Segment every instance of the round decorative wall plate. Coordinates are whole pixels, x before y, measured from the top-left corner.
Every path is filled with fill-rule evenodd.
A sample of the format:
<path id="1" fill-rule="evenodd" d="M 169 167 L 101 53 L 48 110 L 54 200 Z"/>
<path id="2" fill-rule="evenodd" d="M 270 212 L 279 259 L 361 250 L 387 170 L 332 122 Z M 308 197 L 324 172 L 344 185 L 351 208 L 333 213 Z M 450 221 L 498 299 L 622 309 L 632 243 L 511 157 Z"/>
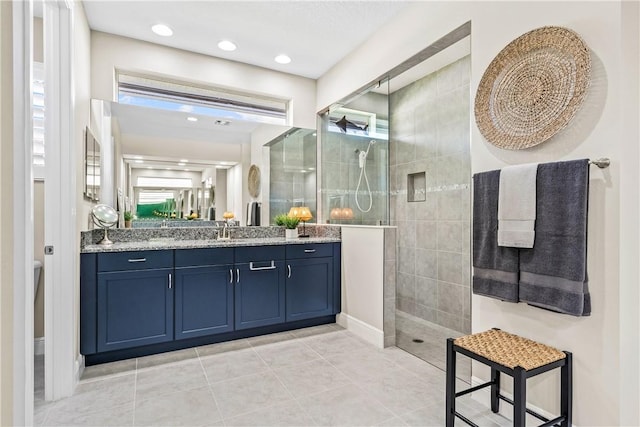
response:
<path id="1" fill-rule="evenodd" d="M 260 195 L 260 191 L 261 175 L 260 170 L 258 166 L 254 164 L 250 166 L 248 174 L 248 191 L 251 197 L 256 198 Z"/>
<path id="2" fill-rule="evenodd" d="M 566 28 L 549 26 L 533 30 L 519 37 L 507 45 L 492 61 L 482 77 L 475 97 L 475 118 L 480 131 L 487 141 L 500 148 L 518 150 L 535 146 L 547 140 L 566 127 L 584 101 L 590 81 L 591 63 L 589 49 L 577 33 Z"/>

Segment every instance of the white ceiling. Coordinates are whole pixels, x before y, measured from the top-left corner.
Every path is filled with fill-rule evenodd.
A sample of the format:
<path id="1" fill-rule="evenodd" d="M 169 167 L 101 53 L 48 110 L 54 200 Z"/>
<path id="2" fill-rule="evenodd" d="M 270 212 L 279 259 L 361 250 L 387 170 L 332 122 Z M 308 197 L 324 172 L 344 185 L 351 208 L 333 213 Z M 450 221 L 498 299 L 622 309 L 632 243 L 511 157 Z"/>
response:
<path id="1" fill-rule="evenodd" d="M 315 79 L 322 75 L 357 47 L 409 3 L 404 1 L 314 1 L 310 0 L 280 1 L 153 1 L 84 0 L 84 6 L 89 23 L 92 29 L 259 66 Z M 173 29 L 173 37 L 161 37 L 151 32 L 151 26 L 160 23 L 167 25 Z M 233 41 L 239 47 L 233 52 L 226 52 L 219 49 L 216 44 L 224 38 Z M 282 52 L 293 58 L 290 64 L 282 65 L 275 62 L 274 57 Z"/>

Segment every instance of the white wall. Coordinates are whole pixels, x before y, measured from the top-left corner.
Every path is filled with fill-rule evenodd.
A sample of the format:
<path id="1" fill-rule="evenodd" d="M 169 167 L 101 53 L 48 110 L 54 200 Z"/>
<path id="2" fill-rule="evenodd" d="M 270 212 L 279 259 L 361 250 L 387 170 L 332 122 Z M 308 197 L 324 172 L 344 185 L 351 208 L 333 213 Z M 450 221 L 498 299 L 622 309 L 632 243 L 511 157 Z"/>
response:
<path id="1" fill-rule="evenodd" d="M 13 41 L 12 28 L 12 2 L 0 2 L 0 196 L 1 200 L 13 200 L 13 168 L 12 164 L 13 152 L 13 98 L 12 45 Z M 0 214 L 0 348 L 5 349 L 12 349 L 13 343 L 13 235 L 13 221 L 11 209 L 1 209 Z M 0 351 L 0 425 L 13 425 L 13 351 Z"/>
<path id="2" fill-rule="evenodd" d="M 629 234 L 626 230 L 637 230 L 638 177 L 630 172 L 638 168 L 637 112 L 631 123 L 624 126 L 620 115 L 628 110 L 637 111 L 637 97 L 628 100 L 624 93 L 628 87 L 637 88 L 638 73 L 624 71 L 623 61 L 637 65 L 638 53 L 623 43 L 621 31 L 621 6 L 618 2 L 425 2 L 410 6 L 354 52 L 319 79 L 317 109 L 323 108 L 385 72 L 466 21 L 472 21 L 472 54 L 471 90 L 474 95 L 484 70 L 499 51 L 510 41 L 529 30 L 546 25 L 558 25 L 572 28 L 583 37 L 593 52 L 592 86 L 585 105 L 566 131 L 535 149 L 517 152 L 499 150 L 485 142 L 473 122 L 471 138 L 472 173 L 494 169 L 516 163 L 606 156 L 612 158 L 612 167 L 603 171 L 592 167 L 591 178 L 588 259 L 593 312 L 589 318 L 578 318 L 556 314 L 520 304 L 508 304 L 477 296 L 472 300 L 472 329 L 476 332 L 497 326 L 574 353 L 574 424 L 579 425 L 618 425 L 622 417 L 630 424 L 638 425 L 638 328 L 621 326 L 621 313 L 631 317 L 631 325 L 637 325 L 638 294 L 635 288 L 638 282 L 638 232 Z M 530 402 L 551 412 L 557 410 L 557 379 L 546 377 L 541 380 L 531 381 L 529 391 Z M 623 204 L 631 206 L 631 216 L 621 211 L 621 176 L 632 180 L 623 184 L 637 190 L 625 192 Z M 627 24 L 627 37 L 638 37 L 630 31 L 638 21 L 637 13 Z M 636 262 L 621 263 L 621 249 Z M 474 366 L 473 375 L 485 377 L 485 371 Z M 629 281 L 622 284 L 621 277 Z"/>
<path id="3" fill-rule="evenodd" d="M 76 256 L 79 261 L 80 241 L 80 231 L 89 229 L 89 216 L 93 203 L 86 201 L 83 196 L 84 186 L 84 130 L 90 123 L 90 89 L 91 85 L 90 76 L 91 55 L 90 32 L 83 7 L 81 2 L 74 2 L 74 25 L 72 39 L 74 43 L 73 49 L 74 71 L 74 87 L 75 97 L 74 104 L 75 120 L 74 124 L 75 128 L 76 181 L 77 207 L 77 232 L 75 238 L 77 251 Z M 79 314 L 79 273 L 73 286 L 77 290 L 74 307 Z M 75 354 L 79 356 L 79 325 L 76 325 L 74 333 L 76 345 Z M 79 316 L 74 317 L 79 323 Z"/>
<path id="4" fill-rule="evenodd" d="M 92 35 L 92 96 L 99 99 L 115 100 L 115 70 L 133 71 L 145 74 L 170 76 L 176 79 L 282 99 L 291 100 L 292 120 L 291 125 L 298 127 L 315 127 L 315 93 L 316 88 L 314 80 L 200 54 L 94 31 Z"/>
<path id="5" fill-rule="evenodd" d="M 356 334 L 379 347 L 383 347 L 383 323 L 384 231 L 384 227 L 348 226 L 341 226 L 342 254 L 342 283 L 341 312 L 338 319 L 339 323 Z"/>

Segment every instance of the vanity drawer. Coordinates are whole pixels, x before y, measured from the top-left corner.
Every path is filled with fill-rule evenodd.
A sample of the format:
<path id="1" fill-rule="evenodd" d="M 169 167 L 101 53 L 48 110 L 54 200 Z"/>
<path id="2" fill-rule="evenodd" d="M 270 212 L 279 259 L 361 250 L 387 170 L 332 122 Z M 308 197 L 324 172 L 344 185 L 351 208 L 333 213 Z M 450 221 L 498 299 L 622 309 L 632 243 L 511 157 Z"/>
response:
<path id="1" fill-rule="evenodd" d="M 294 244 L 286 246 L 286 259 L 314 258 L 317 257 L 329 257 L 333 256 L 333 245 L 330 243 L 314 243 L 312 244 Z"/>
<path id="2" fill-rule="evenodd" d="M 198 266 L 213 265 L 234 264 L 234 248 L 202 248 L 200 249 L 181 249 L 175 250 L 175 268 L 183 267 Z"/>
<path id="3" fill-rule="evenodd" d="M 245 263 L 259 261 L 282 260 L 285 258 L 285 245 L 265 245 L 267 246 L 235 247 L 235 263 Z"/>
<path id="4" fill-rule="evenodd" d="M 135 251 L 125 252 L 99 253 L 97 262 L 98 272 L 137 270 L 163 268 L 173 268 L 173 250 L 158 250 L 156 251 Z"/>

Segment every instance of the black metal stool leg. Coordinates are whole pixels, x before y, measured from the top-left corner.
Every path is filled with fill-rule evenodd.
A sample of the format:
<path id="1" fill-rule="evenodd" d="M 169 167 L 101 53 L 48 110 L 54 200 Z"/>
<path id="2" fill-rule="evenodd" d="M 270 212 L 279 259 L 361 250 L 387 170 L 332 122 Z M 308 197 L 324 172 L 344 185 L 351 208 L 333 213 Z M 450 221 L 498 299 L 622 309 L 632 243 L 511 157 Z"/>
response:
<path id="1" fill-rule="evenodd" d="M 456 355 L 453 346 L 453 339 L 450 337 L 447 341 L 447 357 L 446 380 L 446 406 L 445 423 L 446 427 L 453 427 L 455 419 L 455 399 L 456 389 L 455 385 L 456 379 Z"/>
<path id="2" fill-rule="evenodd" d="M 491 379 L 492 383 L 491 388 L 491 408 L 492 412 L 497 413 L 499 412 L 499 406 L 500 400 L 498 397 L 500 390 L 500 371 L 494 368 L 491 368 Z"/>
<path id="3" fill-rule="evenodd" d="M 572 353 L 565 351 L 566 356 L 565 365 L 561 367 L 561 415 L 565 417 L 564 421 L 561 423 L 561 427 L 571 427 L 572 419 Z"/>
<path id="4" fill-rule="evenodd" d="M 513 424 L 514 427 L 525 427 L 526 423 L 526 372 L 522 367 L 518 366 L 514 368 L 513 382 L 514 386 L 514 393 Z"/>

